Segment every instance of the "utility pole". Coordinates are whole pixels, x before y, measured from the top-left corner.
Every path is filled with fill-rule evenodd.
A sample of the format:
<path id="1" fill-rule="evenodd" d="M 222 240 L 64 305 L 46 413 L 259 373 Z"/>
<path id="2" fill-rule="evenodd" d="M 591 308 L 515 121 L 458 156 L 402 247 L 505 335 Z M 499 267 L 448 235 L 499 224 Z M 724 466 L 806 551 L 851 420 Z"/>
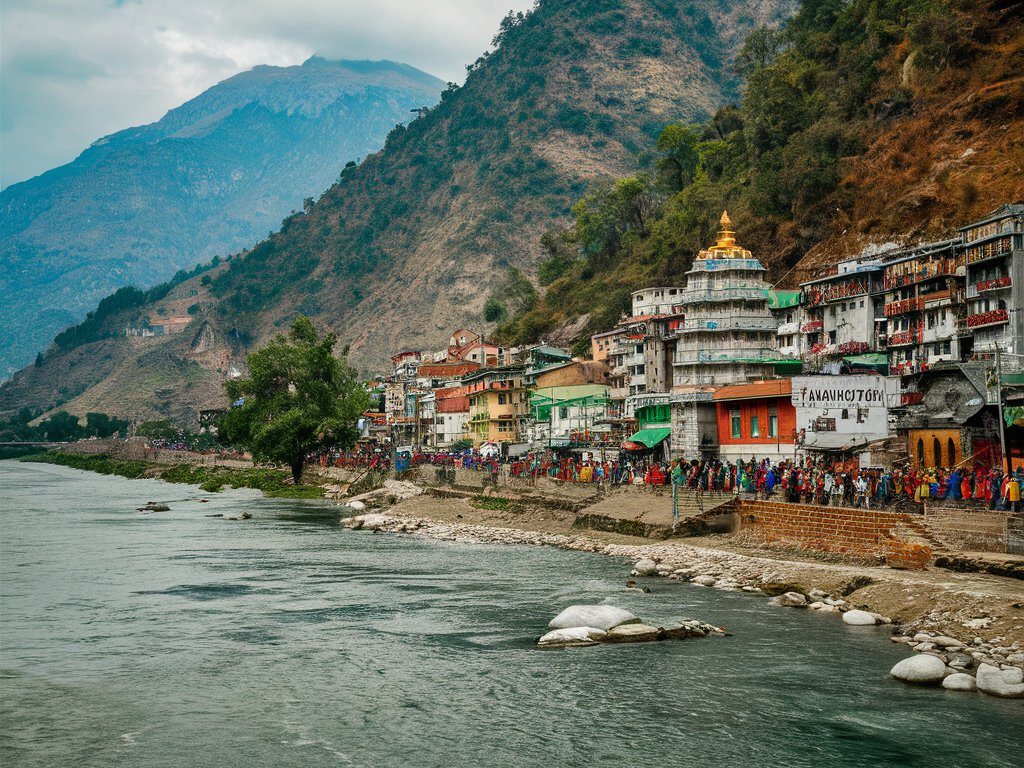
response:
<path id="1" fill-rule="evenodd" d="M 998 341 L 995 344 L 995 363 L 997 406 L 997 417 L 999 425 L 999 429 L 1000 445 L 1007 475 L 1012 475 L 1013 471 L 1012 466 L 1012 460 L 1007 450 L 1005 431 L 1005 423 L 1003 411 L 1003 406 L 1001 382 L 1001 353 Z"/>

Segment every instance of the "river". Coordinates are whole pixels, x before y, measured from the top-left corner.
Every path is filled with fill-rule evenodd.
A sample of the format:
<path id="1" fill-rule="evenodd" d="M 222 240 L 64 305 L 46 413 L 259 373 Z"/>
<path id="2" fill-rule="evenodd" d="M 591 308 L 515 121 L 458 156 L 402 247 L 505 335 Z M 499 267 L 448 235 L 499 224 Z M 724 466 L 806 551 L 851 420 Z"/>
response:
<path id="1" fill-rule="evenodd" d="M 194 487 L 102 476 L 61 467 L 0 461 L 0 693 L 0 763 L 4 766 L 219 766 L 806 766 L 1021 766 L 1021 702 L 905 686 L 889 679 L 887 669 L 907 652 L 888 642 L 883 629 L 847 627 L 832 616 L 772 607 L 762 598 L 658 580 L 648 596 L 622 591 L 629 564 L 602 556 L 543 548 L 472 545 L 344 530 L 337 525 L 338 508 L 327 503 L 264 499 L 247 490 L 208 495 Z M 541 652 L 532 646 L 550 618 L 567 605 L 608 598 L 653 622 L 688 616 L 724 625 L 732 637 Z M 170 512 L 144 513 L 135 510 L 148 500 L 168 502 Z M 245 512 L 254 519 L 236 522 L 213 516 Z"/>

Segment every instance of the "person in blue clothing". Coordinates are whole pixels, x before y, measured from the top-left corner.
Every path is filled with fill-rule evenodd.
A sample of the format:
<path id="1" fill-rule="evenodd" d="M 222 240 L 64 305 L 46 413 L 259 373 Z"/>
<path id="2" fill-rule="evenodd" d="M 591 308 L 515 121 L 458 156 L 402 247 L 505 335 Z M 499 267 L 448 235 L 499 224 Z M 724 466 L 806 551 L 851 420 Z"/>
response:
<path id="1" fill-rule="evenodd" d="M 961 483 L 961 478 L 959 469 L 954 469 L 948 479 L 947 484 L 947 492 L 945 498 L 948 500 L 959 500 L 962 498 Z"/>

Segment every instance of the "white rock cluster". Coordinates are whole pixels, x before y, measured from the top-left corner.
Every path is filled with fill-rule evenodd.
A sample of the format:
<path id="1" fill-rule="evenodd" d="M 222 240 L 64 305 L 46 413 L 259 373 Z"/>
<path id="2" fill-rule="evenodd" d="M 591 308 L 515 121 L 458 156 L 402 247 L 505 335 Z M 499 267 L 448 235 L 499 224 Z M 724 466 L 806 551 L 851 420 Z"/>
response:
<path id="1" fill-rule="evenodd" d="M 601 604 L 597 605 L 574 605 L 565 609 L 548 623 L 549 631 L 538 639 L 537 646 L 543 648 L 566 648 L 588 646 L 606 643 L 633 643 L 724 634 L 724 630 L 701 621 L 686 619 L 663 626 L 647 625 L 630 612 L 612 605 Z"/>
<path id="2" fill-rule="evenodd" d="M 1018 645 L 992 647 L 977 637 L 970 644 L 942 634 L 919 632 L 912 635 L 892 637 L 893 641 L 906 644 L 918 654 L 895 664 L 890 673 L 894 678 L 911 683 L 941 685 L 944 689 L 958 691 L 977 691 L 1005 698 L 1024 698 L 1024 670 L 1012 664 Z M 1004 663 L 989 663 L 995 658 L 1002 658 Z"/>

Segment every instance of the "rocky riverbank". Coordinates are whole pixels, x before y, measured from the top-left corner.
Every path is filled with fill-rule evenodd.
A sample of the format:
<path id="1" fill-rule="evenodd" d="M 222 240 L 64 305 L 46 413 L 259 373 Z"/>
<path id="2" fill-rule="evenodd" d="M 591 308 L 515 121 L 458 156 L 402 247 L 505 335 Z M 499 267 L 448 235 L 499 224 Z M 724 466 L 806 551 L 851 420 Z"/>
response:
<path id="1" fill-rule="evenodd" d="M 343 518 L 343 524 L 353 529 L 424 536 L 454 542 L 548 546 L 607 555 L 629 561 L 622 575 L 631 574 L 656 588 L 655 579 L 686 581 L 702 587 L 751 593 L 771 598 L 783 609 L 802 609 L 833 613 L 847 624 L 891 625 L 892 641 L 907 644 L 908 650 L 933 657 L 943 666 L 943 677 L 955 674 L 991 676 L 991 668 L 1006 676 L 1011 686 L 1017 670 L 1024 670 L 1024 600 L 1019 581 L 978 574 L 957 574 L 944 571 L 910 572 L 880 567 L 780 559 L 736 553 L 692 539 L 657 542 L 594 532 L 574 532 L 558 514 L 523 515 L 515 526 L 482 524 L 480 520 L 496 513 L 475 509 L 463 500 L 412 496 L 385 510 Z M 923 638 L 942 637 L 953 642 L 933 642 Z M 953 682 L 970 688 L 960 677 Z"/>

